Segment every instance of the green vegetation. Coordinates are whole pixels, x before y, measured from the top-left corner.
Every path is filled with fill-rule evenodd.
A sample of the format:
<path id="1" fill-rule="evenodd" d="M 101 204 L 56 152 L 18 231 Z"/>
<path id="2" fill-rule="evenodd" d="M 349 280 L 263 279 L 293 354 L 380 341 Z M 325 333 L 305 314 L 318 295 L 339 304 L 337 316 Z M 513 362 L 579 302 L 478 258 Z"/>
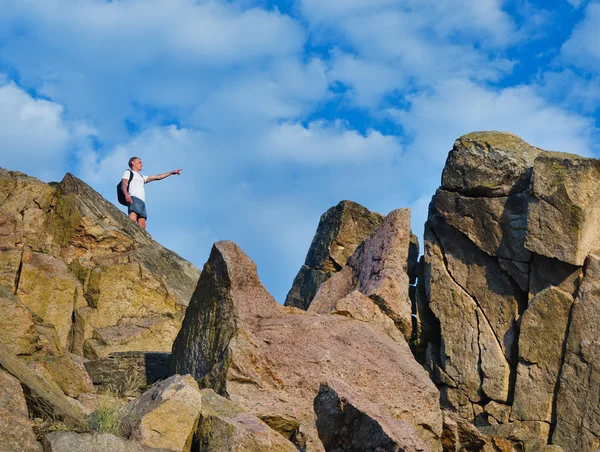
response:
<path id="1" fill-rule="evenodd" d="M 109 393 L 107 393 L 102 395 L 97 409 L 88 416 L 88 424 L 91 429 L 100 433 L 105 433 L 118 434 L 121 422 L 120 409 L 124 402 L 123 400 Z"/>

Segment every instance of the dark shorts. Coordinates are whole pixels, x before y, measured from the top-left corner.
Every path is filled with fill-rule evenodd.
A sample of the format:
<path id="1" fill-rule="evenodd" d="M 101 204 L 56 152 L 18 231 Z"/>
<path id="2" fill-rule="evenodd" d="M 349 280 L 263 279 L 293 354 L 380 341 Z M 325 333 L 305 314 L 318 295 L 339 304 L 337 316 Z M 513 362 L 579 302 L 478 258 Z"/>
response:
<path id="1" fill-rule="evenodd" d="M 128 205 L 128 215 L 132 212 L 136 213 L 138 216 L 138 218 L 143 218 L 147 219 L 147 215 L 145 203 L 140 199 L 136 197 L 132 196 L 132 203 Z"/>

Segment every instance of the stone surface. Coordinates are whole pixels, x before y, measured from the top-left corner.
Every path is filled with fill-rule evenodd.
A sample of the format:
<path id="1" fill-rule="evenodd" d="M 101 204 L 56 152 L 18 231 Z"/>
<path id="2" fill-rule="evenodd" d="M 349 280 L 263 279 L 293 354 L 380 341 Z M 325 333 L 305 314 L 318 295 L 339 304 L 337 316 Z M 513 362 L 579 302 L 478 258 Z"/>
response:
<path id="1" fill-rule="evenodd" d="M 117 393 L 130 395 L 168 376 L 171 356 L 167 353 L 137 352 L 118 352 L 112 353 L 109 357 L 85 362 L 85 367 L 93 383 L 100 390 L 109 390 Z"/>
<path id="2" fill-rule="evenodd" d="M 541 151 L 525 142 L 514 134 L 492 131 L 490 132 L 474 132 L 463 136 L 456 140 L 453 147 L 448 156 L 442 175 L 442 188 L 449 190 L 471 195 L 484 196 L 506 196 L 510 194 L 523 191 L 528 188 L 531 169 L 535 159 Z"/>
<path id="3" fill-rule="evenodd" d="M 517 452 L 508 440 L 498 437 L 490 437 L 485 435 L 469 422 L 455 415 L 448 411 L 444 410 L 444 431 L 442 440 L 444 452 L 480 451 L 487 452 Z"/>
<path id="4" fill-rule="evenodd" d="M 80 433 L 61 431 L 55 431 L 45 435 L 43 445 L 43 452 L 106 452 L 110 451 L 117 452 L 148 452 L 157 450 L 142 446 L 136 442 L 127 440 L 111 434 L 103 433 Z"/>
<path id="5" fill-rule="evenodd" d="M 0 366 L 20 381 L 23 387 L 28 388 L 31 399 L 37 403 L 42 404 L 58 419 L 63 420 L 66 424 L 72 428 L 83 430 L 87 430 L 87 425 L 85 421 L 85 416 L 82 410 L 73 399 L 68 398 L 51 378 L 44 378 L 44 374 L 39 375 L 16 356 L 2 343 L 0 343 Z"/>
<path id="6" fill-rule="evenodd" d="M 344 381 L 398 420 L 407 421 L 431 450 L 440 450 L 441 416 L 438 403 L 439 394 L 428 378 L 426 373 L 414 360 L 406 343 L 393 341 L 381 330 L 366 323 L 338 316 L 320 316 L 281 306 L 270 296 L 259 281 L 254 263 L 232 242 L 219 242 L 214 245 L 186 314 L 181 331 L 173 344 L 172 373 L 189 373 L 199 380 L 200 386 L 212 388 L 260 418 L 293 418 L 299 425 L 295 443 L 306 450 L 323 450 L 317 434 L 312 403 L 321 382 L 328 378 L 336 378 Z"/>
<path id="7" fill-rule="evenodd" d="M 481 250 L 492 256 L 519 262 L 529 262 L 531 258 L 531 252 L 524 248 L 525 236 L 527 228 L 527 208 L 530 197 L 528 193 L 518 193 L 514 195 L 505 197 L 480 197 L 464 196 L 459 193 L 439 189 L 436 193 L 432 203 L 432 209 L 450 225 L 464 234 Z"/>
<path id="8" fill-rule="evenodd" d="M 34 314 L 18 299 L 11 294 L 2 286 L 0 286 L 0 342 L 4 343 L 12 353 L 19 355 L 32 355 L 37 352 L 46 353 L 52 353 L 50 346 L 44 347 L 45 343 L 44 338 L 37 329 Z"/>
<path id="9" fill-rule="evenodd" d="M 210 389 L 203 389 L 202 394 L 202 409 L 195 440 L 200 452 L 224 451 L 251 452 L 297 452 L 296 446 L 256 417 L 227 399 L 220 396 Z"/>
<path id="10" fill-rule="evenodd" d="M 120 434 L 126 438 L 135 440 L 148 447 L 159 448 L 188 452 L 191 450 L 193 439 L 198 423 L 202 402 L 202 397 L 196 381 L 189 375 L 182 376 L 175 375 L 156 384 L 139 398 L 129 403 L 121 409 Z"/>
<path id="11" fill-rule="evenodd" d="M 333 274 L 341 270 L 360 243 L 381 224 L 384 216 L 371 212 L 359 204 L 349 201 L 341 201 L 338 205 L 331 208 L 322 215 L 314 237 L 306 257 L 305 262 L 295 279 L 291 289 L 286 298 L 285 305 L 297 307 L 306 310 L 309 306 L 320 285 Z"/>
<path id="12" fill-rule="evenodd" d="M 556 407 L 556 425 L 552 438 L 552 443 L 561 446 L 566 451 L 590 451 L 600 448 L 600 420 L 598 402 L 600 395 L 600 340 L 598 336 L 598 326 L 600 322 L 600 257 L 591 254 L 586 262 L 584 278 L 580 288 L 580 293 L 573 306 L 562 370 L 560 377 Z"/>
<path id="13" fill-rule="evenodd" d="M 39 446 L 37 442 L 29 420 L 25 397 L 19 380 L 14 377 L 0 368 L 0 450 L 4 451 L 19 452 L 39 452 Z"/>
<path id="14" fill-rule="evenodd" d="M 425 233 L 425 286 L 429 306 L 439 322 L 442 340 L 439 351 L 440 368 L 450 380 L 446 383 L 458 389 L 472 402 L 478 402 L 487 397 L 500 402 L 508 400 L 511 366 L 519 301 L 512 290 L 509 279 L 495 261 L 472 245 L 469 241 L 440 222 L 435 223 L 428 221 Z"/>
<path id="15" fill-rule="evenodd" d="M 511 423 L 480 427 L 478 429 L 488 436 L 498 436 L 509 440 L 515 444 L 518 448 L 524 452 L 537 452 L 544 449 L 547 444 L 548 437 L 550 429 L 550 424 L 543 422 L 511 422 Z"/>
<path id="16" fill-rule="evenodd" d="M 391 212 L 382 223 L 356 250 L 348 260 L 348 265 L 320 287 L 313 302 L 317 304 L 313 312 L 324 313 L 343 313 L 354 317 L 350 312 L 358 313 L 357 319 L 367 321 L 365 314 L 378 324 L 389 323 L 383 316 L 387 316 L 408 342 L 412 333 L 412 302 L 409 296 L 409 274 L 414 268 L 409 269 L 409 264 L 414 256 L 414 239 L 410 229 L 410 209 L 398 209 Z M 347 301 L 351 300 L 355 307 L 345 311 L 338 302 L 343 298 L 349 296 L 355 289 L 367 297 L 379 308 L 380 313 L 376 312 L 359 314 L 356 309 L 360 297 L 353 295 Z M 359 311 L 365 308 L 372 311 L 370 304 L 361 301 Z"/>
<path id="17" fill-rule="evenodd" d="M 168 352 L 180 326 L 185 308 L 199 277 L 199 269 L 162 247 L 118 209 L 81 181 L 69 174 L 58 184 L 47 184 L 23 174 L 0 169 L 0 282 L 42 320 L 36 324 L 54 324 L 62 349 L 81 355 L 86 348 L 92 357 L 105 356 L 114 351 L 140 350 Z M 116 334 L 128 328 L 135 329 L 135 334 Z"/>
<path id="18" fill-rule="evenodd" d="M 527 249 L 542 255 L 575 265 L 581 266 L 589 253 L 597 250 L 600 236 L 597 225 L 600 220 L 600 188 L 597 183 L 600 176 L 600 160 L 581 157 L 570 154 L 545 152 L 537 157 L 534 164 L 531 186 L 531 193 L 535 199 L 529 206 L 526 240 L 525 245 Z"/>
<path id="19" fill-rule="evenodd" d="M 83 358 L 72 354 L 65 354 L 54 357 L 46 357 L 38 361 L 34 362 L 29 365 L 42 366 L 47 372 L 47 374 L 67 396 L 76 398 L 82 393 L 86 393 L 95 392 L 96 390 L 85 368 Z"/>
<path id="20" fill-rule="evenodd" d="M 528 308 L 522 316 L 519 340 L 519 360 L 512 413 L 513 420 L 551 422 L 556 384 L 562 363 L 563 345 L 565 341 L 571 307 L 573 300 L 571 295 L 553 286 L 538 293 L 533 299 Z"/>
<path id="21" fill-rule="evenodd" d="M 394 419 L 389 413 L 382 410 L 359 393 L 341 381 L 334 379 L 320 385 L 319 392 L 314 401 L 314 407 L 317 418 L 317 429 L 325 450 L 388 451 L 403 451 L 407 452 L 426 451 L 430 449 L 419 438 L 412 425 L 405 421 Z"/>

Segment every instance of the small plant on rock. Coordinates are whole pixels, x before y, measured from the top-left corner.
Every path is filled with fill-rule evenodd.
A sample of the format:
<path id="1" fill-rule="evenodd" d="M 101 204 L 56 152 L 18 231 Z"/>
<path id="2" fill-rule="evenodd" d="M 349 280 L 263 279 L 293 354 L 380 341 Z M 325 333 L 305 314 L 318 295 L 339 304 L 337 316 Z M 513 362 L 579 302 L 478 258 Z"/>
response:
<path id="1" fill-rule="evenodd" d="M 88 425 L 93 430 L 102 433 L 106 433 L 117 434 L 119 430 L 121 420 L 120 413 L 120 407 L 123 405 L 124 401 L 108 393 L 102 395 L 98 405 L 98 408 L 88 416 Z"/>

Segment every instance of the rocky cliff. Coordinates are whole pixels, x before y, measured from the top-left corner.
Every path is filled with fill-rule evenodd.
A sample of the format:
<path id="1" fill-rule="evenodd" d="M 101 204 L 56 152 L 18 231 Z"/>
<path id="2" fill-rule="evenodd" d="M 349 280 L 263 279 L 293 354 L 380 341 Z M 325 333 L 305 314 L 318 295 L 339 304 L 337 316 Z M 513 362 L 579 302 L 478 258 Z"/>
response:
<path id="1" fill-rule="evenodd" d="M 600 203 L 600 161 L 568 154 L 544 151 L 529 145 L 514 135 L 494 132 L 467 134 L 456 141 L 444 168 L 441 185 L 432 200 L 425 229 L 423 295 L 419 301 L 421 321 L 428 332 L 426 364 L 440 389 L 442 405 L 478 426 L 482 431 L 512 439 L 525 450 L 539 451 L 549 442 L 568 451 L 591 451 L 598 448 L 600 431 L 595 403 L 597 363 L 596 293 L 600 287 L 598 276 L 598 219 Z"/>
<path id="2" fill-rule="evenodd" d="M 37 324 L 46 323 L 54 326 L 61 349 L 91 358 L 107 356 L 110 352 L 136 350 L 169 351 L 182 321 L 185 309 L 199 277 L 199 271 L 191 264 L 158 244 L 145 232 L 83 182 L 68 173 L 60 184 L 47 184 L 23 174 L 0 169 L 0 284 L 23 303 L 37 320 Z"/>

